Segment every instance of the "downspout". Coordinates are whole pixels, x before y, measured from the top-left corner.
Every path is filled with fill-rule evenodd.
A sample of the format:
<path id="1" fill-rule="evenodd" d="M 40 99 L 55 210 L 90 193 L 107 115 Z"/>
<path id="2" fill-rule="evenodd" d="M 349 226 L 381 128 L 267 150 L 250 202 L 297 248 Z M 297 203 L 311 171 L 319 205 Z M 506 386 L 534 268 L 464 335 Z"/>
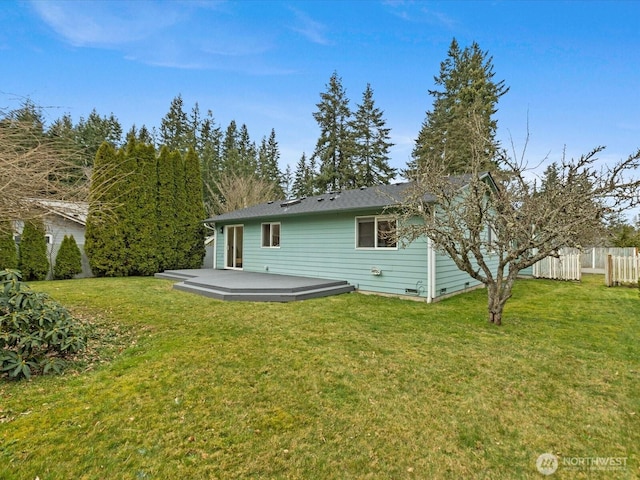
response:
<path id="1" fill-rule="evenodd" d="M 427 265 L 428 269 L 427 276 L 428 274 L 427 283 L 427 295 L 426 302 L 431 304 L 434 300 L 435 294 L 435 288 L 436 276 L 435 267 L 436 263 L 435 258 L 435 251 L 434 251 L 432 239 L 428 237 L 427 240 Z"/>

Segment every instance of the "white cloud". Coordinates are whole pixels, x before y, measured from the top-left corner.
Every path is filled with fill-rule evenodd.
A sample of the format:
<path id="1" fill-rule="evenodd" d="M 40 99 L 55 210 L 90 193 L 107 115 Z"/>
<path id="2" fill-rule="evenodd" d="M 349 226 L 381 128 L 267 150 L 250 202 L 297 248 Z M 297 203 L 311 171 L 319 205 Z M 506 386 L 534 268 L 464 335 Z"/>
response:
<path id="1" fill-rule="evenodd" d="M 426 23 L 432 25 L 444 27 L 448 29 L 452 29 L 457 26 L 457 21 L 451 17 L 439 11 L 424 7 L 424 3 L 419 2 L 396 0 L 388 0 L 383 3 L 393 15 L 405 21 L 415 23 Z"/>
<path id="2" fill-rule="evenodd" d="M 151 2 L 144 1 L 134 2 L 103 2 L 67 1 L 51 2 L 37 1 L 32 3 L 33 8 L 40 18 L 65 40 L 75 46 L 91 46 L 116 47 L 145 39 L 181 20 L 182 16 L 178 9 L 170 4 L 161 5 Z"/>
<path id="3" fill-rule="evenodd" d="M 321 45 L 331 45 L 332 43 L 326 36 L 327 26 L 314 20 L 308 15 L 302 11 L 291 6 L 290 9 L 295 15 L 297 24 L 290 28 L 294 31 L 301 34 L 313 43 Z"/>
<path id="4" fill-rule="evenodd" d="M 119 51 L 128 60 L 166 68 L 196 70 L 210 69 L 242 72 L 255 75 L 280 75 L 292 73 L 290 69 L 265 64 L 262 56 L 273 49 L 271 27 L 248 24 L 237 16 L 233 3 L 192 1 L 175 2 L 140 1 L 116 2 L 110 1 L 90 2 L 82 1 L 32 2 L 33 9 L 40 18 L 66 42 L 77 47 L 88 47 L 103 48 Z"/>

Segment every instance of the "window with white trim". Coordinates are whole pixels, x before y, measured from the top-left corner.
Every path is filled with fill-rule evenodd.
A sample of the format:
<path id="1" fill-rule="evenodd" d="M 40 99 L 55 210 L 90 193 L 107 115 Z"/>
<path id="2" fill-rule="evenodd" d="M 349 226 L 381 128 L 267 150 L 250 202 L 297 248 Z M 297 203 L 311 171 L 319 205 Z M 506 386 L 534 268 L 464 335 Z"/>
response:
<path id="1" fill-rule="evenodd" d="M 280 237 L 281 223 L 262 223 L 262 247 L 267 248 L 276 248 L 280 247 Z"/>
<path id="2" fill-rule="evenodd" d="M 373 216 L 369 217 L 356 217 L 356 248 L 391 249 L 397 248 L 397 244 L 394 235 L 396 228 L 396 218 L 385 216 Z"/>

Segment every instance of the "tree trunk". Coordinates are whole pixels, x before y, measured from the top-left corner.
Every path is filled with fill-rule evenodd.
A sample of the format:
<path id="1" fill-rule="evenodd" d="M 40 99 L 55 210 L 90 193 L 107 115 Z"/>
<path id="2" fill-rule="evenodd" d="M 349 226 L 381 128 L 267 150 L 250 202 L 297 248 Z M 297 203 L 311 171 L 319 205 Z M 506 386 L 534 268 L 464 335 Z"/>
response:
<path id="1" fill-rule="evenodd" d="M 489 322 L 499 326 L 502 325 L 502 310 L 503 310 L 502 306 L 499 306 L 496 310 L 489 309 Z"/>
<path id="2" fill-rule="evenodd" d="M 502 317 L 504 306 L 506 299 L 503 300 L 501 297 L 499 287 L 490 285 L 487 287 L 488 293 L 488 322 L 497 325 L 502 325 Z"/>

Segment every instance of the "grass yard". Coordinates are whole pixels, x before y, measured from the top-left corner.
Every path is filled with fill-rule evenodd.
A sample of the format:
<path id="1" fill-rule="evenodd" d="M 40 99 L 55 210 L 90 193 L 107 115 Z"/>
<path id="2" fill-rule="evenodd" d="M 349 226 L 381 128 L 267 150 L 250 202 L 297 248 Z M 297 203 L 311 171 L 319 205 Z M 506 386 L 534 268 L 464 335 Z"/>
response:
<path id="1" fill-rule="evenodd" d="M 503 328 L 486 322 L 486 293 L 482 289 L 432 305 L 381 297 L 352 294 L 287 304 L 225 303 L 171 289 L 171 282 L 149 278 L 91 279 L 33 284 L 82 316 L 94 316 L 110 345 L 103 353 L 112 360 L 100 364 L 90 360 L 61 376 L 35 378 L 28 382 L 0 382 L 0 479 L 213 479 L 217 478 L 336 479 L 544 478 L 535 467 L 538 455 L 549 452 L 559 456 L 560 466 L 550 478 L 640 478 L 640 299 L 637 289 L 605 288 L 601 277 L 587 276 L 582 284 L 534 280 L 519 281 L 506 308 Z M 583 464 L 594 458 L 623 457 L 626 464 L 616 470 L 591 470 Z"/>

